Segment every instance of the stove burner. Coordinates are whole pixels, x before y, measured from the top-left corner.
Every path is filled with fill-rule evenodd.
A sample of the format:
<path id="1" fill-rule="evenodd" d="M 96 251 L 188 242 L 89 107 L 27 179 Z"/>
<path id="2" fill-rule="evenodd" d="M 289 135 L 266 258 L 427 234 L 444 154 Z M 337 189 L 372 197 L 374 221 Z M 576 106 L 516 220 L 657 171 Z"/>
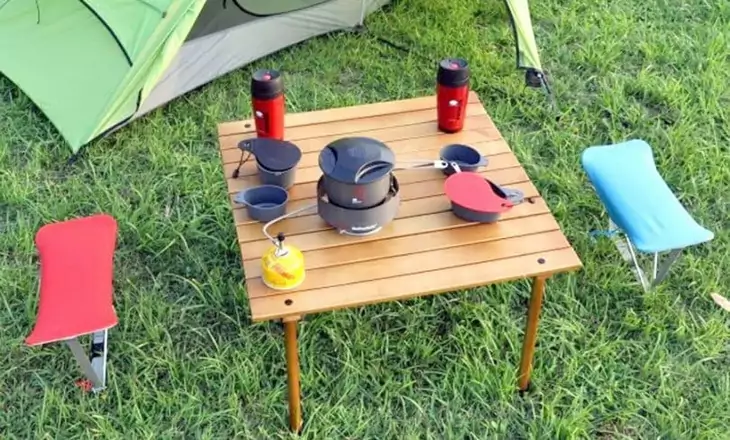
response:
<path id="1" fill-rule="evenodd" d="M 376 228 L 371 230 L 361 232 L 357 232 L 346 230 L 340 230 L 339 233 L 344 235 L 355 236 L 359 237 L 372 235 L 378 233 L 381 229 L 382 231 L 382 226 L 380 226 Z"/>

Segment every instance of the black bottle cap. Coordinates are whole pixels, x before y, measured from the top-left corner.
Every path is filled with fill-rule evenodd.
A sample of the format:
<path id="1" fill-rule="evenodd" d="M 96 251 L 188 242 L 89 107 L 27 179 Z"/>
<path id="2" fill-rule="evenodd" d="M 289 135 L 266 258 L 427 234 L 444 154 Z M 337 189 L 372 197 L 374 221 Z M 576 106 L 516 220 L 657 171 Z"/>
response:
<path id="1" fill-rule="evenodd" d="M 272 99 L 282 94 L 283 92 L 283 82 L 280 74 L 278 71 L 271 69 L 261 69 L 253 73 L 251 84 L 251 93 L 254 99 Z"/>
<path id="2" fill-rule="evenodd" d="M 469 83 L 470 73 L 468 63 L 466 60 L 458 58 L 447 58 L 440 61 L 437 77 L 437 82 L 442 85 L 449 87 L 459 87 Z"/>

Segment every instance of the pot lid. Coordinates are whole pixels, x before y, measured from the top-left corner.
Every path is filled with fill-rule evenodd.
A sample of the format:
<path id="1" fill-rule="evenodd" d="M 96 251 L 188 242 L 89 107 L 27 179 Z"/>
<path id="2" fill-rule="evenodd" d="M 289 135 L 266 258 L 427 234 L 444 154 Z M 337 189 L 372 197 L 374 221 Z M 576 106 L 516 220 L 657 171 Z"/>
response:
<path id="1" fill-rule="evenodd" d="M 461 172 L 452 175 L 446 179 L 445 186 L 445 192 L 450 201 L 467 209 L 480 213 L 501 213 L 507 211 L 513 206 L 512 202 L 505 198 L 501 197 L 500 193 L 502 193 L 497 186 L 477 173 L 467 172 Z"/>
<path id="2" fill-rule="evenodd" d="M 391 172 L 395 164 L 395 156 L 391 149 L 383 143 L 374 139 L 365 137 L 351 137 L 336 140 L 325 147 L 319 155 L 319 166 L 325 176 L 341 182 L 352 184 L 367 184 L 378 180 Z"/>
<path id="3" fill-rule="evenodd" d="M 284 171 L 292 168 L 297 165 L 302 155 L 301 151 L 297 146 L 290 142 L 275 139 L 265 138 L 255 138 L 243 141 L 239 144 L 239 148 L 251 152 L 262 167 L 272 171 Z"/>

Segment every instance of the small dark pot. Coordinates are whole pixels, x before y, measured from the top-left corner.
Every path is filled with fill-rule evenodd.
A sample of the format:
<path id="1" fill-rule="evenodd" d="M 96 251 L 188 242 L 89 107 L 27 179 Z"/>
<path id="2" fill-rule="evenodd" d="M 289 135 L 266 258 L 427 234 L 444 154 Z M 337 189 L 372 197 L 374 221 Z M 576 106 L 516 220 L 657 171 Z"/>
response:
<path id="1" fill-rule="evenodd" d="M 296 174 L 296 166 L 282 171 L 277 171 L 269 170 L 260 163 L 257 163 L 259 181 L 264 185 L 273 185 L 288 189 L 294 185 Z"/>
<path id="2" fill-rule="evenodd" d="M 467 208 L 452 201 L 451 208 L 454 215 L 466 221 L 481 223 L 493 223 L 498 221 L 501 216 L 501 212 L 481 212 Z"/>
<path id="3" fill-rule="evenodd" d="M 449 163 L 454 162 L 458 164 L 460 171 L 469 172 L 474 172 L 480 167 L 488 165 L 488 157 L 481 155 L 475 148 L 462 144 L 451 144 L 444 147 L 440 150 L 440 159 Z M 441 171 L 448 176 L 457 171 L 450 165 Z"/>
<path id="4" fill-rule="evenodd" d="M 296 173 L 296 168 L 302 156 L 301 150 L 295 145 L 289 142 L 274 139 L 264 138 L 255 138 L 253 139 L 247 139 L 239 143 L 239 148 L 243 151 L 254 155 L 257 163 L 258 174 L 260 182 L 264 185 L 275 185 L 287 189 L 294 185 Z"/>

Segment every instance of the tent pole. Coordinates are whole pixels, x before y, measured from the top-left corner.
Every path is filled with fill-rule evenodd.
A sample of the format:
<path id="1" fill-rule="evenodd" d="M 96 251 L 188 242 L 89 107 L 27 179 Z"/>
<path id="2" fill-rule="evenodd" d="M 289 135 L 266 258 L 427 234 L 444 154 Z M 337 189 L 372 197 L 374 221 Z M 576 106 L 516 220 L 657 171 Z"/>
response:
<path id="1" fill-rule="evenodd" d="M 361 0 L 361 8 L 360 15 L 359 26 L 363 26 L 364 22 L 366 8 L 365 4 L 366 0 Z"/>
<path id="2" fill-rule="evenodd" d="M 550 88 L 544 73 L 540 71 L 539 76 L 541 85 L 546 94 L 551 106 L 554 111 L 558 111 L 556 100 Z"/>

